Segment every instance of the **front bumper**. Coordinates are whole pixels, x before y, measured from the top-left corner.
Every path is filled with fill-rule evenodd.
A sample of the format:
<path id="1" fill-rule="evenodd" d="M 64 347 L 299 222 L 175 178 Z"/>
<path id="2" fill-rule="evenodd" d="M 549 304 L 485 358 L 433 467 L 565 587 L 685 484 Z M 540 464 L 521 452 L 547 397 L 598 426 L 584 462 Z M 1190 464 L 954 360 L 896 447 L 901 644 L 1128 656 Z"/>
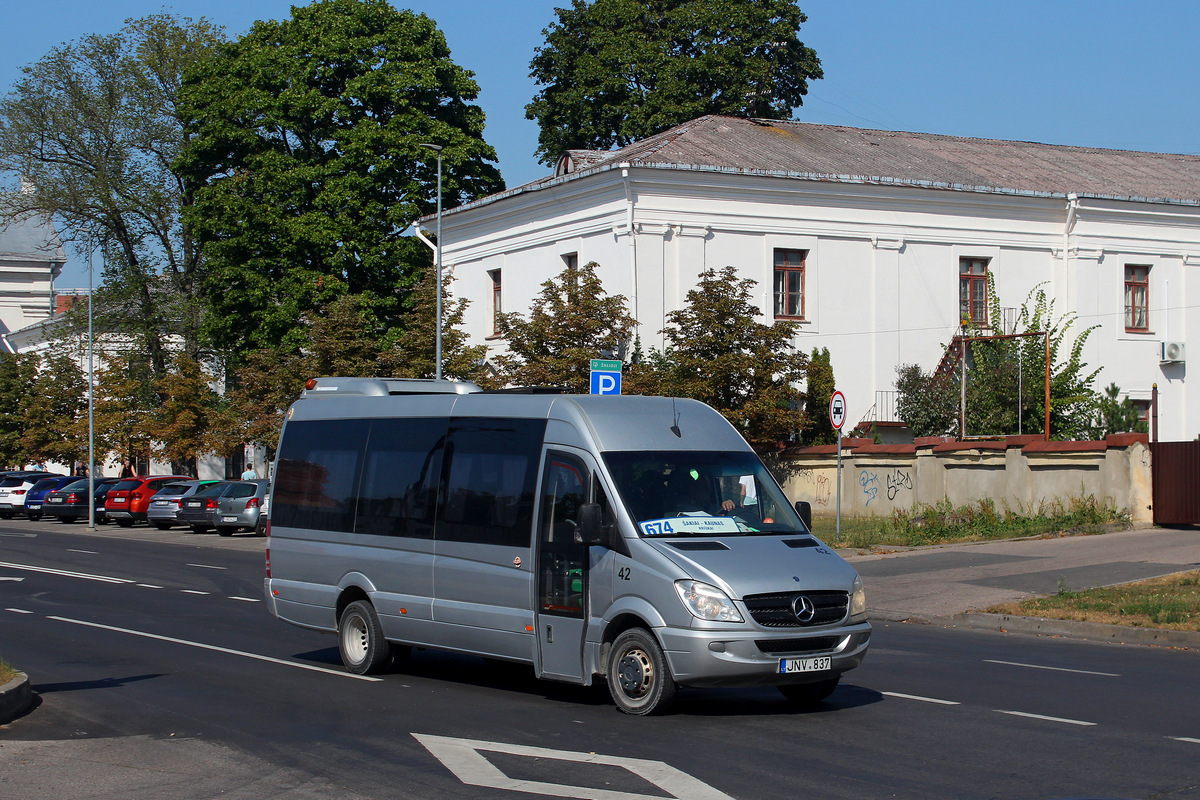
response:
<path id="1" fill-rule="evenodd" d="M 804 629 L 803 633 L 754 630 L 741 631 L 658 628 L 654 630 L 662 645 L 674 679 L 680 684 L 690 686 L 750 686 L 813 682 L 828 679 L 859 666 L 865 657 L 871 635 L 871 624 L 865 622 L 824 630 Z M 781 659 L 792 657 L 810 657 L 830 656 L 831 668 L 827 671 L 784 674 L 780 670 Z M 764 652 L 759 643 L 772 651 Z"/>

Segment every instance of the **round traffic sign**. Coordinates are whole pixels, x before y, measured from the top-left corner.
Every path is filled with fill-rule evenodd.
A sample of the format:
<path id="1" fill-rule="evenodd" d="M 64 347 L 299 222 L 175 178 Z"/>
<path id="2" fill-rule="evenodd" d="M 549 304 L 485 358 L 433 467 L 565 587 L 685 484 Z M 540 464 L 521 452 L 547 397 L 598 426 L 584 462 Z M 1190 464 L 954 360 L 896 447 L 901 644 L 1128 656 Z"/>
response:
<path id="1" fill-rule="evenodd" d="M 844 424 L 846 417 L 846 400 L 842 392 L 835 390 L 831 396 L 829 410 L 829 416 L 831 424 L 834 428 L 840 431 Z"/>

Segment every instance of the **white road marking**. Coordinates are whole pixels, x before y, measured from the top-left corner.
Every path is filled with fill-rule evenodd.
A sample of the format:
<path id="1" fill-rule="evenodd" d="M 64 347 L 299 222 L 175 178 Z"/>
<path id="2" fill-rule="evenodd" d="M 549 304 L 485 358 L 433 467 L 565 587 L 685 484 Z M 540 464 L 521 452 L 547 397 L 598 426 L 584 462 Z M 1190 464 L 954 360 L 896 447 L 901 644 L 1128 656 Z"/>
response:
<path id="1" fill-rule="evenodd" d="M 997 709 L 996 712 L 1016 716 L 1041 720 L 1081 726 L 1094 726 L 1098 723 L 1071 719 L 1054 717 L 1024 712 Z"/>
<path id="2" fill-rule="evenodd" d="M 5 610 L 13 613 L 24 614 L 31 614 L 35 612 L 26 610 L 14 608 L 6 608 Z"/>
<path id="3" fill-rule="evenodd" d="M 25 578 L 17 577 L 1 576 L 0 581 L 15 582 L 22 582 Z"/>
<path id="4" fill-rule="evenodd" d="M 237 601 L 249 602 L 256 603 L 261 602 L 261 599 L 255 598 L 251 598 L 236 596 L 231 596 L 229 599 Z"/>
<path id="5" fill-rule="evenodd" d="M 951 705 L 959 705 L 959 702 L 913 695 L 893 692 L 885 692 L 880 693 L 886 696 L 932 703 L 936 704 Z"/>
<path id="6" fill-rule="evenodd" d="M 366 676 L 284 660 L 252 653 L 135 630 L 57 616 L 47 616 L 52 620 L 126 634 L 228 654 L 338 676 L 374 682 L 383 680 L 375 677 Z"/>
<path id="7" fill-rule="evenodd" d="M 208 569 L 221 570 L 227 570 L 229 567 L 208 565 L 204 564 L 199 564 L 189 563 L 185 565 L 188 566 Z"/>
<path id="8" fill-rule="evenodd" d="M 1120 677 L 1119 674 L 1066 668 L 1029 664 L 1023 663 L 989 659 L 984 659 L 985 663 L 989 663 L 1037 669 L 1109 677 Z"/>
<path id="9" fill-rule="evenodd" d="M 161 586 L 153 585 L 141 583 L 136 584 L 136 586 L 143 588 L 160 589 L 164 588 Z"/>
<path id="10" fill-rule="evenodd" d="M 80 553 L 85 554 L 99 554 L 98 551 L 92 551 L 77 549 L 67 549 L 68 552 Z"/>
<path id="11" fill-rule="evenodd" d="M 611 756 L 492 742 L 412 733 L 414 737 L 465 784 L 521 792 L 582 800 L 662 800 L 662 795 L 651 795 L 510 778 L 482 755 L 480 751 L 494 752 L 526 757 L 613 766 L 625 769 L 668 793 L 671 798 L 693 800 L 733 800 L 730 796 L 661 761 Z"/>
<path id="12" fill-rule="evenodd" d="M 22 570 L 67 577 L 72 577 L 103 582 L 119 584 L 131 584 L 136 582 L 132 580 L 63 570 L 2 562 L 0 562 L 0 567 Z"/>
<path id="13" fill-rule="evenodd" d="M 1182 737 L 1166 737 L 1174 740 L 1179 741 L 1197 744 L 1200 744 L 1200 738 Z"/>
<path id="14" fill-rule="evenodd" d="M 195 595 L 205 595 L 205 596 L 209 595 L 209 592 L 194 590 L 185 589 L 180 592 Z"/>

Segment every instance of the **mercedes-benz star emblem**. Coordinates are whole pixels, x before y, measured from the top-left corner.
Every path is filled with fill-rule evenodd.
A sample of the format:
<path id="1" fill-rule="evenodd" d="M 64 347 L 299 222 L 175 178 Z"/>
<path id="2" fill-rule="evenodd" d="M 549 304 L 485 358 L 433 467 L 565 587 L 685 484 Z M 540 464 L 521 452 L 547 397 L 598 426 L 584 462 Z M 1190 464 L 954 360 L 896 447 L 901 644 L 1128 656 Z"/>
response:
<path id="1" fill-rule="evenodd" d="M 803 595 L 798 595 L 792 602 L 792 610 L 798 620 L 802 623 L 807 623 L 812 621 L 816 612 L 815 606 L 812 600 L 808 597 Z"/>

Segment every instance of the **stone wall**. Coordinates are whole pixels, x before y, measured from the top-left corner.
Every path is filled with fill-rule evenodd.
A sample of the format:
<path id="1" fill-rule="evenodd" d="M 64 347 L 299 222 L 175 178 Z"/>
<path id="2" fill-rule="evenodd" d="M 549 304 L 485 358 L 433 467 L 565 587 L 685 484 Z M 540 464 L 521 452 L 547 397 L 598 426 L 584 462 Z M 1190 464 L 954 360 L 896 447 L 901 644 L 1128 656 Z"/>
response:
<path id="1" fill-rule="evenodd" d="M 1128 512 L 1134 522 L 1152 522 L 1151 466 L 1147 435 L 1142 434 L 1118 434 L 1101 441 L 1059 442 L 1028 436 L 982 441 L 950 441 L 942 439 L 919 439 L 914 444 L 875 444 L 866 439 L 842 439 L 842 515 L 888 515 L 895 509 L 910 509 L 915 503 L 932 504 L 948 499 L 955 507 L 991 497 L 997 508 L 1032 513 L 1053 503 L 1065 504 L 1070 498 L 1089 497 L 1111 501 L 1118 509 Z M 782 454 L 782 461 L 792 468 L 783 488 L 792 500 L 811 502 L 814 513 L 833 513 L 837 506 L 837 445 L 793 449 Z"/>

